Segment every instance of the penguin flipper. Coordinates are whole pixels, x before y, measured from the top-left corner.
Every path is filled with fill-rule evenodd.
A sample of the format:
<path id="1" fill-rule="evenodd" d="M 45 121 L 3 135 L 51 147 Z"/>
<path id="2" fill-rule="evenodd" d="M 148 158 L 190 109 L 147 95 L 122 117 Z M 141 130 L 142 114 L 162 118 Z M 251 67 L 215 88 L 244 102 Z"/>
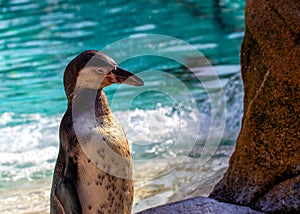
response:
<path id="1" fill-rule="evenodd" d="M 69 134 L 74 132 L 71 130 L 65 130 L 65 127 L 72 127 L 72 120 L 70 119 L 71 115 L 70 113 L 66 112 L 62 120 L 60 128 L 60 148 L 58 160 L 57 162 L 61 163 L 60 167 L 57 168 L 57 176 L 54 194 L 57 200 L 57 204 L 59 204 L 63 214 L 82 214 L 82 209 L 77 190 L 76 183 L 76 174 L 77 176 L 76 170 L 77 166 L 76 165 L 76 161 L 71 157 L 70 153 L 74 152 L 74 148 L 70 145 L 73 145 L 72 135 Z"/>
<path id="2" fill-rule="evenodd" d="M 59 181 L 55 194 L 58 199 L 60 203 L 63 207 L 64 211 L 65 214 L 82 214 L 82 210 L 77 191 L 74 182 L 65 177 L 62 177 Z"/>

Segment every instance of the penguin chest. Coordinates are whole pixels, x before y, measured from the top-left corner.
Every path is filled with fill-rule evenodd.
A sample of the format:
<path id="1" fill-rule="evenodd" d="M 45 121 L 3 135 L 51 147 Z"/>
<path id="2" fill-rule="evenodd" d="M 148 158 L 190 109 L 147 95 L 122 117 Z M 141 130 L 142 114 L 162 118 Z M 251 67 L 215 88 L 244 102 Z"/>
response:
<path id="1" fill-rule="evenodd" d="M 130 153 L 127 141 L 125 135 L 120 136 L 116 130 L 110 132 L 101 128 L 94 128 L 92 134 L 87 138 L 88 140 L 80 146 L 77 163 L 78 169 L 78 176 L 77 187 L 78 193 L 84 214 L 87 213 L 131 213 L 131 209 L 133 197 L 133 190 Z"/>
<path id="2" fill-rule="evenodd" d="M 130 179 L 121 178 L 101 169 L 85 156 L 79 157 L 80 164 L 78 166 L 78 178 L 77 187 L 78 193 L 80 200 L 82 206 L 83 214 L 88 213 L 130 213 L 132 204 L 133 196 L 133 187 L 132 180 Z M 114 167 L 112 164 L 110 167 Z M 129 169 L 127 169 L 129 174 Z"/>

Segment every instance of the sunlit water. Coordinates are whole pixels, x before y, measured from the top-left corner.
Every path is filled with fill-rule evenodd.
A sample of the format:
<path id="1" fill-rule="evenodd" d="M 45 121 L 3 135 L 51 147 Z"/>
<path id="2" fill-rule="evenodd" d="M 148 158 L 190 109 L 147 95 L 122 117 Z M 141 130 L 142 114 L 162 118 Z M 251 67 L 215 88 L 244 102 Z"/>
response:
<path id="1" fill-rule="evenodd" d="M 141 1 L 135 2 L 121 1 L 45 1 L 16 0 L 12 1 L 0 1 L 0 99 L 0 213 L 27 213 L 32 212 L 47 213 L 49 208 L 49 194 L 53 170 L 58 151 L 58 127 L 66 105 L 62 82 L 63 72 L 66 65 L 75 55 L 86 49 L 101 49 L 120 39 L 130 38 L 133 43 L 124 43 L 116 49 L 107 49 L 117 58 L 131 49 L 146 50 L 149 44 L 142 41 L 147 34 L 161 34 L 175 37 L 189 43 L 199 50 L 210 60 L 219 76 L 225 92 L 225 99 L 227 103 L 226 129 L 219 147 L 208 162 L 201 164 L 201 153 L 211 122 L 211 107 L 208 93 L 219 99 L 221 89 L 207 73 L 209 69 L 185 54 L 187 47 L 162 40 L 152 41 L 154 46 L 169 54 L 184 56 L 186 64 L 197 68 L 190 70 L 174 61 L 156 56 L 141 56 L 122 62 L 121 66 L 142 76 L 146 84 L 142 90 L 128 86 L 112 86 L 105 90 L 116 118 L 123 124 L 131 147 L 134 161 L 135 191 L 135 204 L 134 211 L 196 195 L 207 195 L 227 167 L 228 158 L 233 150 L 242 112 L 242 88 L 239 73 L 239 50 L 243 34 L 243 15 L 244 1 L 239 0 L 199 1 Z M 186 144 L 177 146 L 176 142 L 181 137 Z M 178 81 L 186 87 L 184 91 Z"/>

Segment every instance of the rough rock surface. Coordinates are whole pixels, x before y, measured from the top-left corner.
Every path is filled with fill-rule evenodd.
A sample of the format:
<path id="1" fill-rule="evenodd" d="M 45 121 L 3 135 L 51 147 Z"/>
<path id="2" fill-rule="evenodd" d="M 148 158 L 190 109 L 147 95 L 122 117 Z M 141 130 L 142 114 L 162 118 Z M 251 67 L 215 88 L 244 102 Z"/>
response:
<path id="1" fill-rule="evenodd" d="M 270 213 L 274 212 L 281 213 L 296 213 L 296 210 L 298 210 L 297 214 L 298 212 L 299 214 L 300 206 L 299 202 L 300 194 L 300 176 L 298 176 L 283 182 L 273 188 L 266 194 L 262 197 L 260 199 L 254 206 L 255 207 L 266 212 Z"/>
<path id="2" fill-rule="evenodd" d="M 242 74 L 244 85 L 244 114 L 242 122 L 242 128 L 238 138 L 236 149 L 230 160 L 230 165 L 222 180 L 217 184 L 210 196 L 218 200 L 236 204 L 245 205 L 268 212 L 295 213 L 300 213 L 300 183 L 299 179 L 300 173 L 300 1 L 294 0 L 279 1 L 275 0 L 247 0 L 246 9 L 246 30 L 241 53 Z"/>
<path id="3" fill-rule="evenodd" d="M 158 214 L 156 213 L 162 214 L 166 213 L 171 214 L 177 214 L 181 213 L 181 214 L 185 213 L 192 214 L 234 214 L 261 214 L 261 212 L 255 211 L 247 207 L 246 207 L 230 204 L 219 202 L 213 199 L 202 197 L 196 197 L 178 202 L 177 202 L 152 208 L 146 210 L 138 213 L 139 214 Z"/>

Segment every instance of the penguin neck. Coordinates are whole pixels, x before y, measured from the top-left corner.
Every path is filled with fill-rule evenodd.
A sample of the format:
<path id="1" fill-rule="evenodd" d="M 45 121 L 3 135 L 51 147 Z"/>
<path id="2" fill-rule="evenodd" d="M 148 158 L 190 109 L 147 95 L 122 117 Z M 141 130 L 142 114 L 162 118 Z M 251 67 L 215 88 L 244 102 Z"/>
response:
<path id="1" fill-rule="evenodd" d="M 68 108 L 72 108 L 73 112 L 73 116 L 79 116 L 88 112 L 94 113 L 96 118 L 106 117 L 110 117 L 112 113 L 111 112 L 106 95 L 102 88 L 97 90 L 85 88 L 76 92 L 71 100 L 68 100 Z"/>

